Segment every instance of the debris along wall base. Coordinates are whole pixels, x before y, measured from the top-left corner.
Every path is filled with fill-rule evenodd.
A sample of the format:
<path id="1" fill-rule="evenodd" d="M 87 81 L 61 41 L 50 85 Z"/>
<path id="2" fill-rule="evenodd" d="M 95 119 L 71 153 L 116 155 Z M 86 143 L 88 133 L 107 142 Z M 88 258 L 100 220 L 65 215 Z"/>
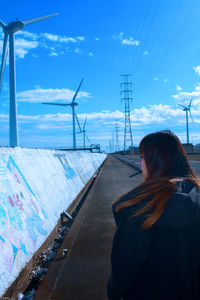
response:
<path id="1" fill-rule="evenodd" d="M 45 241 L 56 225 L 61 213 L 68 208 L 106 158 L 105 154 L 96 153 L 74 152 L 70 152 L 40 149 L 12 148 L 0 148 L 0 297 L 4 294 L 6 290 L 14 281 L 22 270 L 31 259 L 35 253 Z"/>

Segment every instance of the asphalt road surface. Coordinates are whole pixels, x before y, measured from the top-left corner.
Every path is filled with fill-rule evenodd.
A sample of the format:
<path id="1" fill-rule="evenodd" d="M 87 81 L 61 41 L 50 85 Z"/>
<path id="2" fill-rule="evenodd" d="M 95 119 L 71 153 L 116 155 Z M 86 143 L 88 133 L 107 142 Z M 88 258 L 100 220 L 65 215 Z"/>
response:
<path id="1" fill-rule="evenodd" d="M 140 168 L 140 157 L 138 156 L 119 155 L 113 155 L 119 159 L 123 160 L 128 163 L 138 168 Z M 189 160 L 189 162 L 194 171 L 199 175 L 200 175 L 200 161 L 195 161 Z"/>

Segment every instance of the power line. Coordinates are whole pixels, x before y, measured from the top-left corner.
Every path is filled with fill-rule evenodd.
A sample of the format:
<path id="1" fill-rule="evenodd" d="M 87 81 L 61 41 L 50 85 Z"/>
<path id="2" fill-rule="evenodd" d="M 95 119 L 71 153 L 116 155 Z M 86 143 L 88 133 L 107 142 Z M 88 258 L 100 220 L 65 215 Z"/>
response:
<path id="1" fill-rule="evenodd" d="M 148 71 L 152 69 L 152 65 L 154 65 L 154 61 L 157 60 L 158 60 L 159 53 L 164 43 L 167 39 L 169 34 L 171 33 L 171 29 L 173 26 L 176 19 L 177 14 L 180 10 L 180 1 L 174 11 L 174 15 L 173 13 L 171 20 L 168 21 L 167 27 L 163 35 L 163 38 L 159 41 L 158 46 L 155 50 L 154 53 L 154 55 L 150 62 L 149 62 L 144 70 L 144 72 L 146 75 Z M 163 61 L 163 55 L 161 58 L 161 61 Z M 153 49 L 153 46 L 152 46 L 151 45 L 152 49 Z M 157 36 L 158 38 L 158 34 L 157 32 Z M 141 79 L 142 76 L 140 76 L 140 78 Z M 152 74 L 152 72 L 149 73 Z M 160 25 L 159 28 L 161 27 Z M 140 81 L 139 79 L 139 83 Z M 166 22 L 166 19 L 165 20 Z M 155 45 L 155 42 L 154 43 Z M 152 44 L 153 45 L 153 42 Z M 151 76 L 152 78 L 152 75 Z"/>
<path id="2" fill-rule="evenodd" d="M 152 73 L 152 74 L 156 74 L 155 73 L 159 68 L 161 64 L 162 64 L 165 59 L 165 58 L 168 54 L 170 50 L 174 44 L 176 40 L 181 32 L 183 28 L 189 19 L 193 10 L 195 7 L 198 0 L 195 0 L 190 11 L 189 12 L 183 22 L 179 28 L 179 29 L 176 33 L 174 38 L 171 42 L 168 48 L 167 48 L 165 53 Z M 141 93 L 149 84 L 151 80 L 151 78 L 148 80 L 147 80 L 142 89 L 138 92 L 137 96 L 141 94 Z"/>
<path id="3" fill-rule="evenodd" d="M 146 36 L 142 45 L 142 49 L 141 49 L 139 57 L 136 62 L 136 65 L 134 69 L 134 73 L 136 74 L 138 67 L 139 64 L 144 51 L 148 40 L 149 39 L 149 35 L 151 31 L 153 23 L 155 19 L 155 17 L 157 13 L 159 5 L 159 2 L 158 5 L 155 5 L 154 8 L 153 14 L 152 14 L 149 26 L 148 27 Z"/>
<path id="4" fill-rule="evenodd" d="M 150 1 L 145 1 L 145 5 L 146 4 L 148 5 L 145 7 L 143 7 L 144 11 L 144 19 L 143 19 L 144 21 L 140 23 L 141 25 L 139 34 L 142 38 L 145 27 L 146 22 L 148 14 L 150 10 Z M 130 65 L 132 64 L 133 56 L 132 54 L 129 64 Z M 138 57 L 139 54 L 140 56 L 140 51 L 139 53 L 138 51 L 136 56 Z M 137 28 L 138 30 L 138 25 Z"/>

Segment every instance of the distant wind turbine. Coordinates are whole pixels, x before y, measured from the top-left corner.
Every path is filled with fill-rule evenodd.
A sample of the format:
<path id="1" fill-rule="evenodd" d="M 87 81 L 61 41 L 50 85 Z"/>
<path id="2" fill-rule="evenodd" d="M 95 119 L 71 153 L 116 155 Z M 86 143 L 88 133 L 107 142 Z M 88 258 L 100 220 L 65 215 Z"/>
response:
<path id="1" fill-rule="evenodd" d="M 189 144 L 189 132 L 188 117 L 188 112 L 189 112 L 191 119 L 193 123 L 194 126 L 193 116 L 192 118 L 191 111 L 191 106 L 192 100 L 191 98 L 189 105 L 187 107 L 180 104 L 178 105 L 182 107 L 183 107 L 183 111 L 187 112 L 186 113 L 186 126 L 187 140 L 187 144 Z"/>
<path id="2" fill-rule="evenodd" d="M 86 145 L 85 141 L 87 137 L 88 142 L 91 143 L 89 139 L 86 134 L 85 126 L 86 126 L 87 117 L 86 117 L 82 130 L 77 116 L 76 114 L 76 117 L 77 121 L 80 131 L 80 133 L 83 133 L 83 146 L 85 149 L 85 143 Z"/>
<path id="3" fill-rule="evenodd" d="M 75 123 L 75 106 L 79 105 L 78 104 L 75 100 L 81 86 L 84 79 L 82 79 L 76 92 L 74 95 L 71 103 L 58 103 L 46 102 L 42 102 L 42 104 L 52 105 L 65 106 L 71 106 L 72 108 L 72 115 L 73 131 L 73 149 L 76 149 L 76 140 Z"/>
<path id="4" fill-rule="evenodd" d="M 9 142 L 10 146 L 18 146 L 18 136 L 17 119 L 16 96 L 16 87 L 15 68 L 14 45 L 14 33 L 20 30 L 25 26 L 57 15 L 59 14 L 55 13 L 53 14 L 44 16 L 32 19 L 21 21 L 19 20 L 11 22 L 7 25 L 0 21 L 0 26 L 2 27 L 4 34 L 3 50 L 2 55 L 2 59 L 0 73 L 0 91 L 2 86 L 5 67 L 7 57 L 8 43 L 8 37 L 9 39 L 9 65 L 10 87 L 10 103 L 9 126 Z"/>

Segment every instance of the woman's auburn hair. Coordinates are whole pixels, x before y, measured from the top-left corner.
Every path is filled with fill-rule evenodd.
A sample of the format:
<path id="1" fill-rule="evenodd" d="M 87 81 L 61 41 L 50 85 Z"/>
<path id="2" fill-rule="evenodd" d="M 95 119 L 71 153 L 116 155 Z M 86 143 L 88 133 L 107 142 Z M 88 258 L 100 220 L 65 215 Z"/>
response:
<path id="1" fill-rule="evenodd" d="M 139 147 L 139 153 L 144 156 L 147 172 L 147 176 L 142 184 L 138 185 L 134 190 L 136 190 L 136 195 L 134 199 L 130 199 L 117 205 L 115 209 L 117 211 L 135 204 L 149 197 L 150 199 L 144 207 L 136 211 L 133 215 L 133 217 L 143 214 L 153 208 L 153 212 L 147 216 L 142 225 L 142 229 L 148 229 L 159 219 L 163 212 L 167 202 L 176 190 L 176 183 L 182 179 L 186 179 L 194 183 L 194 185 L 200 188 L 200 180 L 191 167 L 190 167 L 186 153 L 178 137 L 169 130 L 165 130 L 150 134 L 144 137 L 141 141 Z M 117 201 L 124 197 L 123 194 Z"/>

